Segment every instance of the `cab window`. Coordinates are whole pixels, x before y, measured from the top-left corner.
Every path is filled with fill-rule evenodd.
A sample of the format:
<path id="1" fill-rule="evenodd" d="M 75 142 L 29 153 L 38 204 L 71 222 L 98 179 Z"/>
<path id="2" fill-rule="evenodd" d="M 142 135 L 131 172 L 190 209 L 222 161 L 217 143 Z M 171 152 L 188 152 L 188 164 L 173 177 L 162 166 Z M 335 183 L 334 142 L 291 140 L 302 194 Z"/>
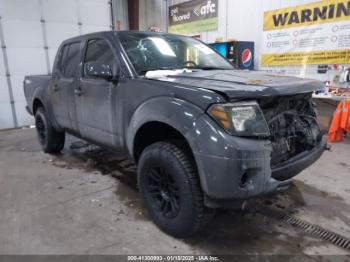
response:
<path id="1" fill-rule="evenodd" d="M 115 58 L 111 49 L 106 40 L 100 39 L 94 39 L 88 41 L 87 48 L 84 61 L 84 67 L 85 69 L 85 64 L 90 63 L 96 63 L 100 65 L 105 65 L 108 67 L 112 68 L 116 63 Z M 84 71 L 84 76 L 86 76 L 86 74 Z"/>
<path id="2" fill-rule="evenodd" d="M 63 47 L 61 60 L 61 64 L 60 66 L 62 75 L 67 78 L 72 78 L 75 76 L 80 60 L 80 42 L 77 42 L 73 43 L 67 44 Z"/>

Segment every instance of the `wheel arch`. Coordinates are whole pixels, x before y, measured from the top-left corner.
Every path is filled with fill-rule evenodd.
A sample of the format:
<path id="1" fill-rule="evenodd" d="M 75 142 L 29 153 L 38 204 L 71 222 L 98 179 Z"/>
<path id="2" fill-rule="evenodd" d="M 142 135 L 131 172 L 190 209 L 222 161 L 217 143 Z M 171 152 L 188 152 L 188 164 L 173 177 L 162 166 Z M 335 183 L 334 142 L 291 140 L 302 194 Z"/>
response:
<path id="1" fill-rule="evenodd" d="M 188 140 L 179 130 L 172 126 L 166 123 L 157 121 L 151 121 L 144 124 L 140 127 L 135 135 L 132 152 L 134 158 L 137 163 L 143 150 L 150 145 L 157 142 L 164 141 L 172 142 L 177 145 L 184 149 L 188 156 L 195 162 L 194 157 L 191 146 Z"/>
<path id="2" fill-rule="evenodd" d="M 35 117 L 35 115 L 36 112 L 39 107 L 42 107 L 48 115 L 49 118 L 53 126 L 58 130 L 62 131 L 63 129 L 57 122 L 54 114 L 53 111 L 52 105 L 49 103 L 47 98 L 42 93 L 38 93 L 34 98 L 32 104 L 32 112 Z"/>
<path id="3" fill-rule="evenodd" d="M 34 116 L 39 107 L 43 107 L 45 109 L 44 103 L 40 100 L 42 99 L 36 98 L 35 98 L 32 104 L 32 112 Z"/>
<path id="4" fill-rule="evenodd" d="M 192 155 L 193 144 L 190 137 L 188 136 L 188 132 L 193 126 L 198 116 L 202 114 L 203 110 L 186 101 L 172 97 L 157 97 L 146 102 L 136 109 L 129 123 L 126 133 L 126 139 L 127 149 L 132 157 L 137 161 L 143 149 L 152 142 L 177 139 L 182 140 L 185 144 L 187 148 L 191 149 L 191 153 Z M 140 147 L 140 141 L 142 142 Z"/>

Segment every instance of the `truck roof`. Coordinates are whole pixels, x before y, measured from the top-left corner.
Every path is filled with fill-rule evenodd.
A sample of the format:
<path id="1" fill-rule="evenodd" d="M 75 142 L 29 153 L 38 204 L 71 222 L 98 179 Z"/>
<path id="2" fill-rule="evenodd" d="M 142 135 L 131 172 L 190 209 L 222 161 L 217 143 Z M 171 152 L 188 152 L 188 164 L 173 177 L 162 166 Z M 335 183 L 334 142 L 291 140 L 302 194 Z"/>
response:
<path id="1" fill-rule="evenodd" d="M 82 40 L 81 39 L 98 37 L 118 35 L 119 34 L 138 34 L 157 35 L 177 35 L 163 32 L 154 32 L 148 31 L 128 30 L 122 30 L 120 31 L 104 31 L 96 32 L 80 35 L 75 37 L 69 38 L 63 41 L 63 43 L 78 41 Z"/>

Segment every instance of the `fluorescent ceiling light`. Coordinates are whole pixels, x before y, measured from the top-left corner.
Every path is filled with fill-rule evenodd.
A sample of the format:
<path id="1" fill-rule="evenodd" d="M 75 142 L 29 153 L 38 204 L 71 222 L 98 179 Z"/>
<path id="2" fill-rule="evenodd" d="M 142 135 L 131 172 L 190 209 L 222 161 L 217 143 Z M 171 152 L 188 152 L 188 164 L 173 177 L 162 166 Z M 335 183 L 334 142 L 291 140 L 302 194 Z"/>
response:
<path id="1" fill-rule="evenodd" d="M 195 47 L 201 51 L 203 53 L 207 55 L 213 54 L 214 52 L 213 50 L 205 45 L 201 44 L 196 44 Z"/>
<path id="2" fill-rule="evenodd" d="M 173 51 L 171 47 L 169 45 L 164 39 L 153 37 L 149 37 L 149 38 L 156 46 L 160 52 L 164 55 L 169 56 L 176 57 L 176 55 Z"/>

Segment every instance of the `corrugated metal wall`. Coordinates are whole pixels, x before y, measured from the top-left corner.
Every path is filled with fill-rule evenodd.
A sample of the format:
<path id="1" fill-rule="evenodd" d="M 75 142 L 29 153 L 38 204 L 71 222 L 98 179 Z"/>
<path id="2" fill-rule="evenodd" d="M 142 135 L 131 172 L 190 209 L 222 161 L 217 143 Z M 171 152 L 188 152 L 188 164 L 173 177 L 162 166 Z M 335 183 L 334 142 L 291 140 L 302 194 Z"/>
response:
<path id="1" fill-rule="evenodd" d="M 91 32 L 111 29 L 111 3 L 107 0 L 0 0 L 0 41 L 1 45 L 0 52 L 0 129 L 18 127 L 33 124 L 33 119 L 25 110 L 26 101 L 24 96 L 22 83 L 25 75 L 38 74 L 47 74 L 51 72 L 51 69 L 58 46 L 64 40 L 70 37 Z"/>

